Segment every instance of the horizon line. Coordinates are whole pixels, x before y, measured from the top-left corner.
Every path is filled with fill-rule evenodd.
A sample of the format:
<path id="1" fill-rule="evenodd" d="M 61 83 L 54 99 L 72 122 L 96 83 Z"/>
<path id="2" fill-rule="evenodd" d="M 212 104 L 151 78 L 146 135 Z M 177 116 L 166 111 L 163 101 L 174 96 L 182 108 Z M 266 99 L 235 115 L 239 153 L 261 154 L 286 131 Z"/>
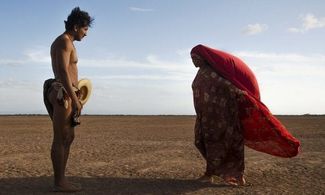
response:
<path id="1" fill-rule="evenodd" d="M 196 116 L 196 114 L 83 114 L 80 116 Z M 278 116 L 325 116 L 325 114 L 313 114 L 307 113 L 305 114 L 273 114 L 271 115 Z M 0 114 L 0 116 L 48 116 L 48 114 Z"/>

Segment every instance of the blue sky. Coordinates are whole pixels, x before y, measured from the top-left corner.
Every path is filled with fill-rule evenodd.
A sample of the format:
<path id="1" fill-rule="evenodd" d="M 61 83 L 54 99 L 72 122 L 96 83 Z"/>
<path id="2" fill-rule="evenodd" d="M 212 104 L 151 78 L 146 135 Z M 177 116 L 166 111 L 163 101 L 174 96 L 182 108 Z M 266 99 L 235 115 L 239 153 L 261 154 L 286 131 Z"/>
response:
<path id="1" fill-rule="evenodd" d="M 75 43 L 78 52 L 79 64 L 79 77 L 93 80 L 93 93 L 89 102 L 85 105 L 83 113 L 88 114 L 194 114 L 191 84 L 197 70 L 192 64 L 189 53 L 192 47 L 198 44 L 203 44 L 232 53 L 246 62 L 255 73 L 259 83 L 262 100 L 274 114 L 325 114 L 325 2 L 321 0 L 282 0 L 235 0 L 136 0 L 97 0 L 91 1 L 59 0 L 55 1 L 45 0 L 32 1 L 4 0 L 0 2 L 0 16 L 2 20 L 0 35 L 0 114 L 46 114 L 42 98 L 42 86 L 45 79 L 53 77 L 50 63 L 49 48 L 54 39 L 64 31 L 64 22 L 73 7 L 78 6 L 95 18 L 94 24 L 83 41 Z"/>

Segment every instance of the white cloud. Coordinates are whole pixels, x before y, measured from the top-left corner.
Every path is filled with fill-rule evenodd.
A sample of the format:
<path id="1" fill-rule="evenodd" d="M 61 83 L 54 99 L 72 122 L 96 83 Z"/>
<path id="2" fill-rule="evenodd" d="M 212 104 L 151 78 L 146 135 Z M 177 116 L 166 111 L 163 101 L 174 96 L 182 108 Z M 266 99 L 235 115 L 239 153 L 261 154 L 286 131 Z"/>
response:
<path id="1" fill-rule="evenodd" d="M 290 27 L 292 28 L 288 28 L 288 31 L 294 33 L 301 33 L 306 32 L 302 29 L 297 28 L 293 27 Z"/>
<path id="2" fill-rule="evenodd" d="M 29 63 L 36 64 L 45 64 L 43 63 L 50 64 L 51 62 L 50 55 L 48 49 L 44 47 L 37 47 L 23 51 L 23 56 L 14 59 L 0 59 L 0 65 L 7 66 L 15 66 L 24 65 Z"/>
<path id="3" fill-rule="evenodd" d="M 50 63 L 51 61 L 50 54 L 48 48 L 40 47 L 31 49 L 25 51 L 24 54 L 27 58 L 28 61 L 40 63 Z"/>
<path id="4" fill-rule="evenodd" d="M 303 54 L 287 53 L 268 53 L 244 51 L 239 52 L 234 52 L 234 54 L 246 62 L 256 75 L 260 88 L 262 100 L 270 109 L 273 113 L 280 114 L 303 114 L 307 113 L 324 114 L 325 105 L 325 101 L 323 97 L 325 93 L 322 89 L 325 84 L 325 54 L 311 54 L 307 55 Z"/>
<path id="5" fill-rule="evenodd" d="M 24 63 L 24 60 L 7 59 L 0 59 L 0 66 L 10 66 L 8 67 L 12 66 L 16 66 L 21 65 Z"/>
<path id="6" fill-rule="evenodd" d="M 191 48 L 186 48 L 188 49 L 180 49 L 175 52 L 179 55 L 177 56 L 179 56 L 183 58 L 189 58 L 190 56 Z"/>
<path id="7" fill-rule="evenodd" d="M 191 72 L 191 69 L 195 66 L 191 67 L 192 61 L 188 58 L 181 58 L 180 60 L 176 61 L 166 61 L 160 60 L 157 56 L 153 55 L 149 55 L 143 60 L 145 61 L 138 61 L 130 60 L 123 58 L 116 58 L 90 59 L 85 59 L 81 58 L 79 61 L 79 67 L 108 68 L 116 68 L 141 69 L 163 71 L 170 71 L 187 72 Z"/>
<path id="8" fill-rule="evenodd" d="M 319 18 L 318 18 L 313 14 L 309 13 L 300 17 L 302 23 L 300 28 L 294 27 L 287 28 L 289 32 L 298 33 L 304 33 L 310 30 L 314 29 L 321 28 L 325 27 L 325 17 Z"/>
<path id="9" fill-rule="evenodd" d="M 79 64 L 80 76 L 85 76 L 93 81 L 93 94 L 89 103 L 85 108 L 85 113 L 90 114 L 194 114 L 191 85 L 197 70 L 193 65 L 189 56 L 188 49 L 175 51 L 179 56 L 179 60 L 173 61 L 163 60 L 157 55 L 149 55 L 145 58 L 136 61 L 127 59 L 123 57 L 107 57 L 100 59 L 80 59 Z M 325 54 L 276 53 L 267 53 L 247 51 L 231 52 L 245 61 L 251 68 L 255 74 L 260 85 L 262 100 L 275 114 L 287 114 L 324 113 L 325 102 L 322 98 L 325 94 L 321 89 L 325 84 Z M 45 76 L 23 78 L 14 77 L 0 78 L 0 100 L 0 113 L 46 113 L 42 100 L 42 83 Z M 27 60 L 41 63 L 47 60 L 45 51 L 29 50 L 25 55 Z M 22 93 L 29 100 L 29 104 L 16 106 Z M 22 67 L 21 71 L 29 71 L 28 67 Z"/>
<path id="10" fill-rule="evenodd" d="M 271 72 L 275 75 L 294 75 L 298 77 L 300 76 L 302 77 L 307 75 L 322 76 L 325 78 L 325 55 L 321 54 L 306 55 L 293 53 L 267 53 L 257 52 L 242 51 L 234 53 L 242 59 L 243 59 L 254 69 L 258 72 Z"/>
<path id="11" fill-rule="evenodd" d="M 157 55 L 147 55 L 147 57 L 138 61 L 131 60 L 121 57 L 108 57 L 108 59 L 106 54 L 104 59 L 79 59 L 79 72 L 81 77 L 86 77 L 92 80 L 93 84 L 93 94 L 83 113 L 94 114 L 193 114 L 194 112 L 191 91 L 191 84 L 197 70 L 192 63 L 189 57 L 182 52 L 178 52 L 180 57 L 175 61 L 171 61 L 161 60 Z M 37 78 L 37 81 L 30 78 L 25 82 L 20 82 L 18 78 L 10 79 L 1 78 L 0 81 L 0 94 L 7 94 L 0 99 L 0 113 L 46 113 L 42 100 L 42 78 Z M 32 50 L 25 53 L 28 59 L 41 62 L 46 60 L 45 53 Z M 19 95 L 23 90 L 24 98 L 29 99 L 29 105 L 17 106 L 15 102 L 19 101 Z"/>
<path id="12" fill-rule="evenodd" d="M 155 11 L 153 9 L 149 9 L 136 7 L 129 7 L 129 10 L 137 12 L 150 12 Z"/>
<path id="13" fill-rule="evenodd" d="M 250 24 L 245 27 L 242 31 L 243 34 L 246 35 L 253 35 L 258 34 L 262 32 L 267 30 L 268 28 L 269 27 L 265 24 L 261 24 L 255 23 L 257 24 Z"/>
<path id="14" fill-rule="evenodd" d="M 167 75 L 157 75 L 159 74 L 151 75 L 135 75 L 125 74 L 120 74 L 122 75 L 103 76 L 98 76 L 92 77 L 99 80 L 148 80 L 157 81 L 161 80 L 178 81 L 186 81 L 193 78 L 193 75 L 189 74 L 185 74 Z"/>

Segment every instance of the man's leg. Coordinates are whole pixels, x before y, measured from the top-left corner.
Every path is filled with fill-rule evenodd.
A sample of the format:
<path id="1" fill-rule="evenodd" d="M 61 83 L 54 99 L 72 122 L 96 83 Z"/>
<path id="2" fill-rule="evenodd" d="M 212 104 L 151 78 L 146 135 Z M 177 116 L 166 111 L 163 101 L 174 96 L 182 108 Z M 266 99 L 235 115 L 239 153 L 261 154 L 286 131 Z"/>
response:
<path id="1" fill-rule="evenodd" d="M 53 131 L 54 133 L 52 146 L 51 151 L 51 156 L 54 172 L 54 179 L 55 191 L 64 191 L 68 192 L 79 191 L 80 189 L 67 181 L 65 177 L 65 171 L 68 158 L 69 154 L 70 146 L 74 138 L 74 129 L 71 125 L 71 105 L 67 110 L 63 106 L 54 101 L 53 104 L 54 111 L 53 114 Z"/>

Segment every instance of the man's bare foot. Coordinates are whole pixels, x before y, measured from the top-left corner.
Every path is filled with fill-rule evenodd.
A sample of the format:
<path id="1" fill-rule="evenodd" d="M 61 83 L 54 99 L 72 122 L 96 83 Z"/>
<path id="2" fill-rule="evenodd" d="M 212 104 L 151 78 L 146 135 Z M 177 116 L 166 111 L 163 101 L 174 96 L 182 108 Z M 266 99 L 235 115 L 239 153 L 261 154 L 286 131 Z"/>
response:
<path id="1" fill-rule="evenodd" d="M 67 183 L 65 183 L 61 185 L 55 185 L 53 188 L 53 192 L 77 192 L 82 190 L 81 186 L 78 184 L 66 182 Z"/>

